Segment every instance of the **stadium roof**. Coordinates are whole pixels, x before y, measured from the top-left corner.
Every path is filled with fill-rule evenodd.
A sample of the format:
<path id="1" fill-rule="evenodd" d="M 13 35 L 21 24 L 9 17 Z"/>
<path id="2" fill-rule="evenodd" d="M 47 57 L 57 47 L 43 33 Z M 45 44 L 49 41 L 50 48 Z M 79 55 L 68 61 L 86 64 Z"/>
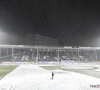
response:
<path id="1" fill-rule="evenodd" d="M 27 48 L 32 49 L 36 48 L 41 49 L 75 49 L 88 50 L 95 50 L 93 49 L 99 50 L 100 48 L 100 47 L 75 47 L 71 46 L 73 47 L 69 46 L 71 47 L 67 46 L 62 47 L 58 46 L 57 47 L 55 46 L 39 46 L 25 45 L 0 45 L 0 48 Z"/>

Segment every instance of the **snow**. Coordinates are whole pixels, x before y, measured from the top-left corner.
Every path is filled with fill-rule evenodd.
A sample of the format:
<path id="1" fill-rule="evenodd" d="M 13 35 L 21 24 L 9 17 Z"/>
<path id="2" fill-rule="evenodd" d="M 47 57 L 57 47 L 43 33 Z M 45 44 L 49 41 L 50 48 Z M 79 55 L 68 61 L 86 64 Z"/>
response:
<path id="1" fill-rule="evenodd" d="M 100 72 L 100 67 L 99 65 L 97 70 L 96 68 L 95 71 L 96 71 Z"/>
<path id="2" fill-rule="evenodd" d="M 76 66 L 72 66 L 70 67 L 63 67 L 61 68 L 72 69 L 92 69 L 94 67 L 89 67 L 91 66 L 88 67 L 84 67 L 86 66 L 82 67 L 84 66 L 79 67 L 79 66 L 74 67 Z"/>
<path id="3" fill-rule="evenodd" d="M 100 69 L 96 69 L 95 71 L 100 71 Z"/>
<path id="4" fill-rule="evenodd" d="M 6 76 L 2 79 L 0 81 L 0 90 L 100 90 L 100 86 L 99 88 L 93 88 L 89 86 L 92 85 L 100 85 L 100 79 L 95 77 L 90 76 L 82 74 L 71 72 L 59 70 L 53 70 L 53 71 L 55 75 L 54 74 L 54 78 L 52 81 L 51 76 L 51 72 L 53 72 L 49 70 L 45 70 L 39 67 L 39 65 L 20 65 L 20 66 Z"/>

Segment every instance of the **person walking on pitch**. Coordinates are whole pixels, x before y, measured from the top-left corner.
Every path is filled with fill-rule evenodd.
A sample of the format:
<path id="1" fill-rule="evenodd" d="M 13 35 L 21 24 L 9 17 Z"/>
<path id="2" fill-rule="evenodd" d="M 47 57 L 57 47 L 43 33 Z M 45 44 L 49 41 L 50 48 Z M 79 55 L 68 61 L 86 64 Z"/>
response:
<path id="1" fill-rule="evenodd" d="M 54 77 L 54 73 L 52 71 L 52 81 Z"/>

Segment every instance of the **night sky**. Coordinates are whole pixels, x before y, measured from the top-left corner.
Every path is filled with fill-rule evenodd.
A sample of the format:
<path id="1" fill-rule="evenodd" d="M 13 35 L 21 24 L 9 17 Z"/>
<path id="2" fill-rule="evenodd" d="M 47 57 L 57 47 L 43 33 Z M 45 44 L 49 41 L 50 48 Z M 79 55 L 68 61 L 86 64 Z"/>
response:
<path id="1" fill-rule="evenodd" d="M 0 35 L 0 44 L 24 44 L 24 40 L 26 33 L 30 32 L 35 33 L 46 36 L 54 38 L 57 38 L 59 41 L 59 45 L 62 46 L 100 46 L 100 0 L 0 0 L 0 31 L 2 35 Z"/>

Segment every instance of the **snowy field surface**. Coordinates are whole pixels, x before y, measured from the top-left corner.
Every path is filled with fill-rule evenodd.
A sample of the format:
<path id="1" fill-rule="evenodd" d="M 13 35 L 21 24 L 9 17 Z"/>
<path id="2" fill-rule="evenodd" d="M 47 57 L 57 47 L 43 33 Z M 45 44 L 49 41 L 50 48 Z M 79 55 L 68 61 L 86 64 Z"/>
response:
<path id="1" fill-rule="evenodd" d="M 81 66 L 83 67 L 75 66 L 77 67 L 71 66 L 69 67 L 63 67 L 61 68 L 73 69 L 92 69 L 94 67 L 87 67 L 83 66 L 85 67 Z"/>
<path id="2" fill-rule="evenodd" d="M 86 75 L 72 72 L 65 71 L 57 69 L 58 70 L 54 70 L 53 69 L 54 75 L 55 73 L 53 81 L 51 78 L 51 73 L 52 71 L 50 70 L 46 70 L 41 68 L 37 65 L 21 65 L 18 67 L 13 71 L 6 76 L 2 79 L 0 81 L 0 90 L 100 90 L 100 87 L 96 88 L 90 87 L 90 85 L 100 85 L 100 79 L 98 78 Z"/>

